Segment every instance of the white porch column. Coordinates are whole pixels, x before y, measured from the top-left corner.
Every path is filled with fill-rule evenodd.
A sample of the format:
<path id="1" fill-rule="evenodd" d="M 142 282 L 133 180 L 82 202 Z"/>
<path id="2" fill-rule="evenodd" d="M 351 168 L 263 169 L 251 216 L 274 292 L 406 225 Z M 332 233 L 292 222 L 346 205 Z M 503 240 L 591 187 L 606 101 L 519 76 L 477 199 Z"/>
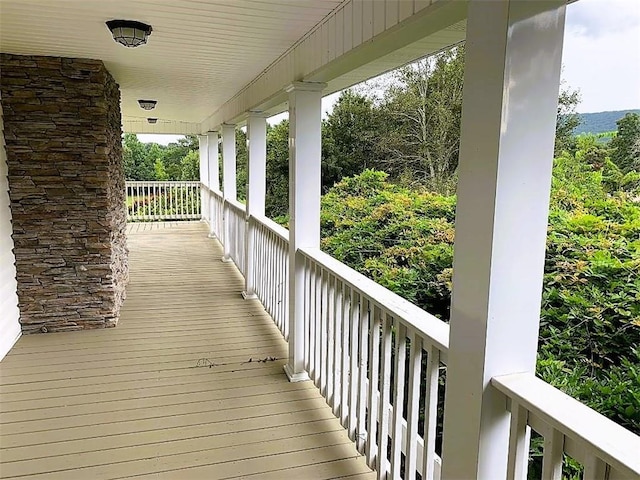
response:
<path id="1" fill-rule="evenodd" d="M 245 237 L 245 246 L 246 272 L 243 272 L 245 277 L 245 288 L 243 295 L 245 299 L 256 298 L 253 284 L 255 239 L 252 224 L 249 220 L 251 215 L 265 216 L 266 178 L 266 116 L 261 113 L 250 113 L 247 122 L 248 181 L 247 186 L 246 204 L 247 214 Z"/>
<path id="2" fill-rule="evenodd" d="M 223 124 L 222 127 L 222 146 L 223 168 L 223 193 L 225 199 L 236 200 L 237 198 L 236 175 L 236 150 L 235 129 L 235 125 Z"/>
<path id="3" fill-rule="evenodd" d="M 304 296 L 302 262 L 298 259 L 297 250 L 302 247 L 318 248 L 320 244 L 321 151 L 321 106 L 322 90 L 327 84 L 295 82 L 285 90 L 289 93 L 289 210 L 290 214 L 289 245 L 289 356 L 285 371 L 290 381 L 302 381 L 310 378 L 304 368 L 304 320 L 303 316 Z"/>
<path id="4" fill-rule="evenodd" d="M 222 124 L 222 150 L 223 172 L 223 196 L 225 201 L 237 199 L 236 175 L 236 153 L 235 130 L 235 125 Z M 224 253 L 222 261 L 229 261 L 231 248 L 230 241 L 229 224 L 226 205 L 223 205 L 223 222 L 222 226 L 223 236 L 222 240 Z"/>
<path id="5" fill-rule="evenodd" d="M 208 207 L 209 203 L 209 197 L 208 193 L 204 187 L 209 186 L 208 181 L 208 170 L 207 147 L 207 135 L 198 135 L 199 145 L 199 176 L 201 184 L 201 214 L 202 218 L 210 222 L 211 222 L 211 211 Z"/>
<path id="6" fill-rule="evenodd" d="M 218 132 L 214 131 L 207 132 L 208 168 L 208 174 L 209 188 L 213 191 L 220 192 L 219 169 L 218 138 Z M 208 207 L 209 215 L 209 224 L 210 230 L 209 237 L 215 237 L 215 225 L 220 223 L 220 219 L 216 217 L 220 213 L 216 210 L 215 205 L 214 197 L 211 193 L 209 196 L 209 203 Z"/>
<path id="7" fill-rule="evenodd" d="M 445 408 L 442 479 L 506 479 L 509 418 L 504 398 L 488 385 L 493 376 L 517 372 L 534 372 L 536 358 L 557 102 L 558 96 L 566 0 L 525 1 L 521 0 L 481 1 L 471 0 L 468 12 L 462 125 L 461 136 L 450 341 Z"/>

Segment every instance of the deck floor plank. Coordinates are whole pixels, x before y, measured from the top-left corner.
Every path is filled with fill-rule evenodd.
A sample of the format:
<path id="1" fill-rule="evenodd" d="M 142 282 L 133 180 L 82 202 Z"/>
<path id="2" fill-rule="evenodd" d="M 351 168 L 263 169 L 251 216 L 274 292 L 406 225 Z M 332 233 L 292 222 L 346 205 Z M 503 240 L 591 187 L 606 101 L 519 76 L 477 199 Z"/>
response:
<path id="1" fill-rule="evenodd" d="M 161 222 L 154 224 L 129 224 L 130 280 L 118 327 L 111 329 L 24 336 L 0 364 L 0 478 L 56 479 L 175 478 L 183 480 L 226 478 L 369 479 L 375 478 L 316 388 L 309 382 L 290 384 L 282 370 L 288 352 L 285 341 L 259 302 L 242 300 L 243 280 L 232 263 L 221 263 L 222 249 L 217 241 L 207 238 L 207 226 L 198 222 Z"/>

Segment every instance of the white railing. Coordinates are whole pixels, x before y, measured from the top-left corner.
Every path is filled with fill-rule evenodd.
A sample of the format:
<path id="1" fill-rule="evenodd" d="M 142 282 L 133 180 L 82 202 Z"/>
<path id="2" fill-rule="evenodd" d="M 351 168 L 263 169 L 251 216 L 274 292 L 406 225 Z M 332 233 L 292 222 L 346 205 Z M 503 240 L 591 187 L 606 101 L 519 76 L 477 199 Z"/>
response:
<path id="1" fill-rule="evenodd" d="M 201 207 L 200 182 L 166 182 L 126 181 L 127 221 L 191 220 L 201 218 Z"/>
<path id="2" fill-rule="evenodd" d="M 289 292 L 288 288 L 289 276 L 289 231 L 266 217 L 257 217 L 251 216 L 249 220 L 254 234 L 254 267 L 252 271 L 252 284 L 256 295 L 279 328 L 285 339 L 289 338 Z"/>
<path id="3" fill-rule="evenodd" d="M 209 196 L 209 216 L 207 220 L 210 226 L 211 232 L 224 244 L 224 201 L 223 194 L 218 191 L 207 189 Z"/>
<path id="4" fill-rule="evenodd" d="M 225 199 L 224 204 L 224 213 L 223 217 L 224 225 L 224 245 L 225 257 L 231 258 L 237 267 L 243 274 L 246 272 L 245 251 L 246 215 L 246 206 L 236 201 Z"/>
<path id="5" fill-rule="evenodd" d="M 377 470 L 379 478 L 400 478 L 402 470 L 405 478 L 415 478 L 417 472 L 427 479 L 439 478 L 439 459 L 436 453 L 436 428 L 438 421 L 439 366 L 446 362 L 449 338 L 449 326 L 385 288 L 317 249 L 301 249 L 305 273 L 305 357 L 307 371 L 370 465 Z M 394 409 L 394 405 L 407 405 L 403 408 Z"/>
<path id="6" fill-rule="evenodd" d="M 377 471 L 378 478 L 439 479 L 441 461 L 436 451 L 436 439 L 441 435 L 444 389 L 442 372 L 447 362 L 450 326 L 316 248 L 302 248 L 296 253 L 304 268 L 304 342 L 305 368 L 371 467 Z M 508 457 L 509 479 L 526 479 L 531 429 L 544 436 L 543 479 L 560 480 L 564 453 L 585 466 L 584 480 L 640 478 L 640 438 L 531 374 L 518 374 L 492 378 L 491 385 L 505 395 L 505 408 L 511 409 L 511 434 Z M 251 216 L 247 226 L 244 205 L 224 200 L 219 193 L 210 191 L 211 219 L 228 255 L 243 273 L 250 272 L 249 284 L 286 339 L 289 335 L 289 232 L 268 218 Z M 250 254 L 244 250 L 247 232 L 252 236 Z M 246 258 L 253 258 L 253 268 L 246 269 Z"/>
<path id="7" fill-rule="evenodd" d="M 524 373 L 493 377 L 490 383 L 510 400 L 511 420 L 508 467 L 510 479 L 526 479 L 526 466 L 530 452 L 529 427 L 544 438 L 542 469 L 542 479 L 562 479 L 563 453 L 568 455 L 584 466 L 583 480 L 640 479 L 640 437 L 634 434 L 585 405 L 531 374 Z"/>

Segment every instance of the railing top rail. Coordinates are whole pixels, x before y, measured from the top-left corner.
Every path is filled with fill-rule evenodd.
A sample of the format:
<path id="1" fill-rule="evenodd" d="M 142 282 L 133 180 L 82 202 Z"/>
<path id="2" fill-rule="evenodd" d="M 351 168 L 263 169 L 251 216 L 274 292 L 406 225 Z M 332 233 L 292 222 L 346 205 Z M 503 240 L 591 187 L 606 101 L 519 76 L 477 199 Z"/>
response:
<path id="1" fill-rule="evenodd" d="M 530 373 L 520 373 L 493 377 L 490 383 L 508 397 L 516 401 L 527 410 L 539 417 L 546 423 L 566 436 L 578 441 L 586 446 L 590 453 L 601 459 L 626 477 L 635 478 L 640 475 L 640 437 L 609 419 L 577 400 Z"/>
<path id="2" fill-rule="evenodd" d="M 197 181 L 154 181 L 156 180 L 150 181 L 132 181 L 128 180 L 125 182 L 127 186 L 134 185 L 146 186 L 150 185 L 163 186 L 179 185 L 184 186 L 199 186 L 201 182 Z"/>
<path id="3" fill-rule="evenodd" d="M 306 257 L 316 262 L 334 274 L 353 288 L 366 296 L 375 299 L 375 303 L 427 339 L 444 354 L 448 353 L 449 343 L 449 325 L 445 322 L 430 314 L 386 288 L 316 248 L 302 248 L 298 250 Z M 443 363 L 446 363 L 446 355 L 443 355 Z"/>
<path id="4" fill-rule="evenodd" d="M 289 239 L 289 231 L 285 228 L 275 222 L 267 217 L 261 216 L 251 215 L 252 219 L 263 226 L 269 230 L 281 239 L 288 243 Z"/>
<path id="5" fill-rule="evenodd" d="M 221 201 L 223 199 L 223 195 L 222 191 L 213 189 L 211 188 L 203 182 L 199 182 L 202 188 L 204 189 L 213 195 L 218 197 Z"/>
<path id="6" fill-rule="evenodd" d="M 229 206 L 238 211 L 243 213 L 246 212 L 246 205 L 236 200 L 226 199 L 225 200 L 225 201 Z"/>

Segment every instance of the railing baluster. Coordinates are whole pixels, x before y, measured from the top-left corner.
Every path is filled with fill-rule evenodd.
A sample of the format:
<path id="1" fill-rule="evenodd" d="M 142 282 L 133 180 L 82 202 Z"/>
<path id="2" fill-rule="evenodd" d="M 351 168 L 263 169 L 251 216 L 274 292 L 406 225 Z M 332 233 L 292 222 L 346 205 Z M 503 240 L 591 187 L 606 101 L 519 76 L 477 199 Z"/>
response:
<path id="1" fill-rule="evenodd" d="M 584 469 L 583 480 L 606 480 L 608 476 L 608 467 L 606 463 L 598 457 L 594 456 L 590 456 L 590 458 L 586 461 L 584 465 Z"/>
<path id="2" fill-rule="evenodd" d="M 564 443 L 564 435 L 559 431 L 552 428 L 552 432 L 544 438 L 542 472 L 542 478 L 546 480 L 561 480 L 562 476 L 563 453 Z"/>
<path id="3" fill-rule="evenodd" d="M 320 389 L 321 393 L 327 400 L 329 399 L 328 378 L 327 371 L 328 373 L 329 357 L 329 338 L 328 334 L 329 288 L 328 273 L 325 269 L 321 269 L 321 282 L 322 286 L 321 299 L 321 329 L 320 327 L 321 344 L 320 355 L 321 353 L 320 372 Z"/>
<path id="4" fill-rule="evenodd" d="M 393 323 L 396 325 L 395 338 L 395 371 L 393 385 L 393 428 L 392 435 L 391 470 L 391 478 L 395 479 L 400 478 L 401 474 L 402 441 L 403 439 L 403 415 L 405 380 L 405 373 L 406 351 L 407 344 L 406 340 L 407 332 L 404 323 L 396 321 Z"/>
<path id="5" fill-rule="evenodd" d="M 351 336 L 349 346 L 350 367 L 348 372 L 349 386 L 348 417 L 348 429 L 349 437 L 355 441 L 357 432 L 357 418 L 358 390 L 360 377 L 359 373 L 360 369 L 359 352 L 360 343 L 359 338 L 361 332 L 359 327 L 360 313 L 361 305 L 363 301 L 362 296 L 357 294 L 352 287 L 350 293 L 351 304 L 350 302 Z"/>
<path id="6" fill-rule="evenodd" d="M 335 326 L 334 322 L 335 318 L 334 308 L 335 302 L 335 277 L 329 273 L 328 290 L 327 326 L 327 337 L 328 341 L 327 346 L 327 363 L 325 373 L 327 378 L 326 389 L 326 398 L 330 406 L 335 405 L 334 390 L 334 384 L 333 380 L 334 376 L 334 330 Z"/>
<path id="7" fill-rule="evenodd" d="M 322 269 L 314 262 L 315 281 L 316 285 L 315 290 L 315 318 L 313 330 L 314 348 L 314 363 L 313 376 L 314 384 L 320 389 L 321 356 L 320 352 L 322 347 L 321 338 L 322 294 Z"/>
<path id="8" fill-rule="evenodd" d="M 378 451 L 376 467 L 379 476 L 385 477 L 387 472 L 388 464 L 389 416 L 391 377 L 392 324 L 391 319 L 387 312 L 383 312 L 382 321 L 381 369 L 380 382 L 380 391 L 378 437 Z"/>
<path id="9" fill-rule="evenodd" d="M 435 346 L 430 346 L 427 351 L 425 396 L 423 435 L 424 440 L 422 478 L 426 480 L 433 480 L 435 467 L 435 445 L 437 421 L 438 388 L 439 376 L 439 352 Z"/>
<path id="10" fill-rule="evenodd" d="M 528 426 L 527 423 L 528 412 L 518 402 L 512 401 L 511 408 L 511 416 L 507 470 L 507 480 L 515 480 L 526 479 L 528 462 L 529 444 Z"/>
<path id="11" fill-rule="evenodd" d="M 360 332 L 359 339 L 360 343 L 359 352 L 359 363 L 357 417 L 357 425 L 356 430 L 358 451 L 365 454 L 367 395 L 367 372 L 369 363 L 368 348 L 369 336 L 374 334 L 369 332 L 370 317 L 369 308 L 369 300 L 361 293 L 359 316 L 359 326 Z M 371 443 L 371 439 L 366 443 Z"/>
<path id="12" fill-rule="evenodd" d="M 336 417 L 340 418 L 341 390 L 342 352 L 342 330 L 343 296 L 342 291 L 343 285 L 341 280 L 336 277 L 335 282 L 335 298 L 333 314 L 334 316 L 334 327 L 333 344 L 334 352 L 333 357 L 334 363 L 333 370 L 333 412 Z"/>
<path id="13" fill-rule="evenodd" d="M 370 305 L 371 313 L 370 317 L 371 321 L 369 352 L 369 372 L 368 383 L 369 387 L 368 396 L 368 442 L 366 446 L 366 451 L 367 463 L 372 468 L 376 468 L 378 452 L 377 429 L 377 421 L 379 417 L 380 406 L 379 387 L 380 354 L 381 332 L 381 311 L 378 306 Z"/>
<path id="14" fill-rule="evenodd" d="M 412 331 L 410 339 L 409 364 L 408 381 L 407 404 L 407 423 L 405 457 L 405 479 L 416 479 L 417 461 L 417 442 L 414 440 L 418 438 L 418 424 L 420 413 L 420 388 L 422 353 L 422 340 L 415 331 Z"/>
<path id="15" fill-rule="evenodd" d="M 344 282 L 342 285 L 342 318 L 341 325 L 342 329 L 341 340 L 341 390 L 340 419 L 343 426 L 347 428 L 347 423 L 348 413 L 350 408 L 349 403 L 349 384 L 350 358 L 349 354 L 351 333 L 350 329 L 351 323 L 351 312 L 353 299 L 350 294 L 352 293 L 347 287 Z"/>

